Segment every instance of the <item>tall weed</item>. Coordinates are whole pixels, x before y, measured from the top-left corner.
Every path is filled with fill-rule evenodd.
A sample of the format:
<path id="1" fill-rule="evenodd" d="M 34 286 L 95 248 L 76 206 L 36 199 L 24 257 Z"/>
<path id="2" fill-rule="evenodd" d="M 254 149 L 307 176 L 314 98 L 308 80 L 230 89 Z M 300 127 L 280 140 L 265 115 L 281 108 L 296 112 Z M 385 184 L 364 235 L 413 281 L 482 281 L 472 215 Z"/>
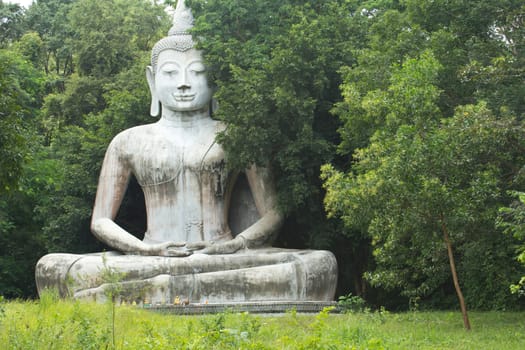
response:
<path id="1" fill-rule="evenodd" d="M 498 348 L 521 349 L 525 341 L 524 313 L 475 313 L 471 315 L 474 327 L 470 335 L 463 331 L 461 324 L 452 312 L 417 312 L 417 318 L 413 317 L 414 313 L 391 314 L 384 311 L 341 314 L 331 314 L 328 308 L 315 315 L 298 314 L 292 310 L 282 315 L 257 315 L 228 312 L 214 315 L 194 316 L 183 316 L 160 314 L 130 306 L 117 306 L 115 324 L 117 338 L 112 342 L 110 309 L 105 305 L 58 299 L 53 295 L 43 295 L 41 302 L 8 302 L 3 305 L 5 310 L 0 330 L 0 348 L 8 350 L 15 349 L 68 349 L 117 349 L 134 350 L 153 349 L 157 350 L 170 349 L 262 349 L 353 349 L 357 350 L 374 349 L 490 349 Z"/>

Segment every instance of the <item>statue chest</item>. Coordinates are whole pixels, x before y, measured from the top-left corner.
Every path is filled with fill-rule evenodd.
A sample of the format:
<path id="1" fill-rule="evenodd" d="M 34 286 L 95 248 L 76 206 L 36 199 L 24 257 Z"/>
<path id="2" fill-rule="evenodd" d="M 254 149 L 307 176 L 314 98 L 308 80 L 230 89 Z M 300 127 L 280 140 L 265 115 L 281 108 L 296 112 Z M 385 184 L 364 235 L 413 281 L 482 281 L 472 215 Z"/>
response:
<path id="1" fill-rule="evenodd" d="M 138 133 L 126 135 L 124 159 L 143 190 L 148 218 L 148 229 L 144 239 L 157 242 L 168 241 L 182 241 L 193 242 L 201 240 L 216 240 L 230 236 L 226 221 L 226 214 L 229 173 L 226 168 L 223 149 L 215 141 L 215 127 L 189 135 L 167 129 L 152 127 L 137 128 Z"/>
<path id="2" fill-rule="evenodd" d="M 207 185 L 213 185 L 213 182 L 224 182 L 226 175 L 225 170 L 224 153 L 223 148 L 214 142 L 200 142 L 196 141 L 184 142 L 160 138 L 140 142 L 140 151 L 134 153 L 129 155 L 129 160 L 132 171 L 141 186 L 156 186 L 167 183 L 178 184 L 182 181 L 187 185 L 194 183 L 200 187 Z"/>

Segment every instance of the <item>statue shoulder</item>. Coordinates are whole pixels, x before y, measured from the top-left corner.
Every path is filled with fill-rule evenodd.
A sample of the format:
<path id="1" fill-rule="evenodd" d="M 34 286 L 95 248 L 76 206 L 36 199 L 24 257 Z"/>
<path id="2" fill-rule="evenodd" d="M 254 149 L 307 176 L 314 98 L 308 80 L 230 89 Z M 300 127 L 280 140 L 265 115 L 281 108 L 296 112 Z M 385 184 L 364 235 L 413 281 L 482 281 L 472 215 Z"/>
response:
<path id="1" fill-rule="evenodd" d="M 151 136 L 155 134 L 154 124 L 147 124 L 144 125 L 133 127 L 120 132 L 113 138 L 108 147 L 107 152 L 113 152 L 117 154 L 122 157 L 128 154 L 132 154 L 136 151 L 134 149 L 142 143 L 146 139 L 151 138 Z"/>
<path id="2" fill-rule="evenodd" d="M 124 130 L 119 133 L 113 138 L 112 142 L 119 145 L 129 143 L 136 143 L 137 141 L 146 137 L 150 137 L 158 132 L 156 129 L 155 124 L 147 124 L 143 125 L 137 126 Z"/>

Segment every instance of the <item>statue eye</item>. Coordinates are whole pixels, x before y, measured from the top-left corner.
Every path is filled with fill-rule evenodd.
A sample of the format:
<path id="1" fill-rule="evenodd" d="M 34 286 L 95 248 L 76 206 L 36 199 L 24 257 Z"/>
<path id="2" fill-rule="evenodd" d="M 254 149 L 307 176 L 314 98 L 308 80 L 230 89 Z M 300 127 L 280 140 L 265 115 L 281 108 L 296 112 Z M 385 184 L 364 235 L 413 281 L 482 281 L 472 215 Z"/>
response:
<path id="1" fill-rule="evenodd" d="M 190 70 L 191 71 L 195 73 L 202 73 L 206 71 L 206 67 L 202 63 L 198 62 L 191 64 L 189 68 Z"/>
<path id="2" fill-rule="evenodd" d="M 177 66 L 173 64 L 166 64 L 161 67 L 161 71 L 164 73 L 170 74 L 177 74 L 179 70 L 178 66 Z"/>

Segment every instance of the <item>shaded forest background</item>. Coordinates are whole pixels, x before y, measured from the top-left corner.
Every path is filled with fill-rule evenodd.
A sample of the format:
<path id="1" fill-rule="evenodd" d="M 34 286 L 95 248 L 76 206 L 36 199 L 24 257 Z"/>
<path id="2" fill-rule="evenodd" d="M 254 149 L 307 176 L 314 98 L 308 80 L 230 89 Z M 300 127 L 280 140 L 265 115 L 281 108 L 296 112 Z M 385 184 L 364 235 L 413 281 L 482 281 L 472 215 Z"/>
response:
<path id="1" fill-rule="evenodd" d="M 391 309 L 456 307 L 456 299 L 446 243 L 453 249 L 457 272 L 467 304 L 474 309 L 519 309 L 524 307 L 525 213 L 523 206 L 525 151 L 525 6 L 521 0 L 379 0 L 373 1 L 339 0 L 314 1 L 298 0 L 188 0 L 196 18 L 195 35 L 200 38 L 220 106 L 214 117 L 225 120 L 230 127 L 219 137 L 232 167 L 243 168 L 252 163 L 271 164 L 276 174 L 281 208 L 288 220 L 277 244 L 281 247 L 327 249 L 335 252 L 340 266 L 338 295 L 360 295 L 371 305 L 383 305 Z M 89 222 L 102 158 L 111 138 L 125 128 L 154 121 L 149 115 L 149 93 L 144 76 L 152 45 L 168 31 L 171 22 L 164 8 L 171 1 L 121 0 L 39 0 L 27 9 L 0 2 L 0 294 L 10 298 L 35 297 L 34 265 L 41 256 L 50 252 L 86 253 L 106 249 L 89 233 Z M 141 189 L 132 181 L 118 217 L 119 224 L 140 237 L 146 227 Z"/>

